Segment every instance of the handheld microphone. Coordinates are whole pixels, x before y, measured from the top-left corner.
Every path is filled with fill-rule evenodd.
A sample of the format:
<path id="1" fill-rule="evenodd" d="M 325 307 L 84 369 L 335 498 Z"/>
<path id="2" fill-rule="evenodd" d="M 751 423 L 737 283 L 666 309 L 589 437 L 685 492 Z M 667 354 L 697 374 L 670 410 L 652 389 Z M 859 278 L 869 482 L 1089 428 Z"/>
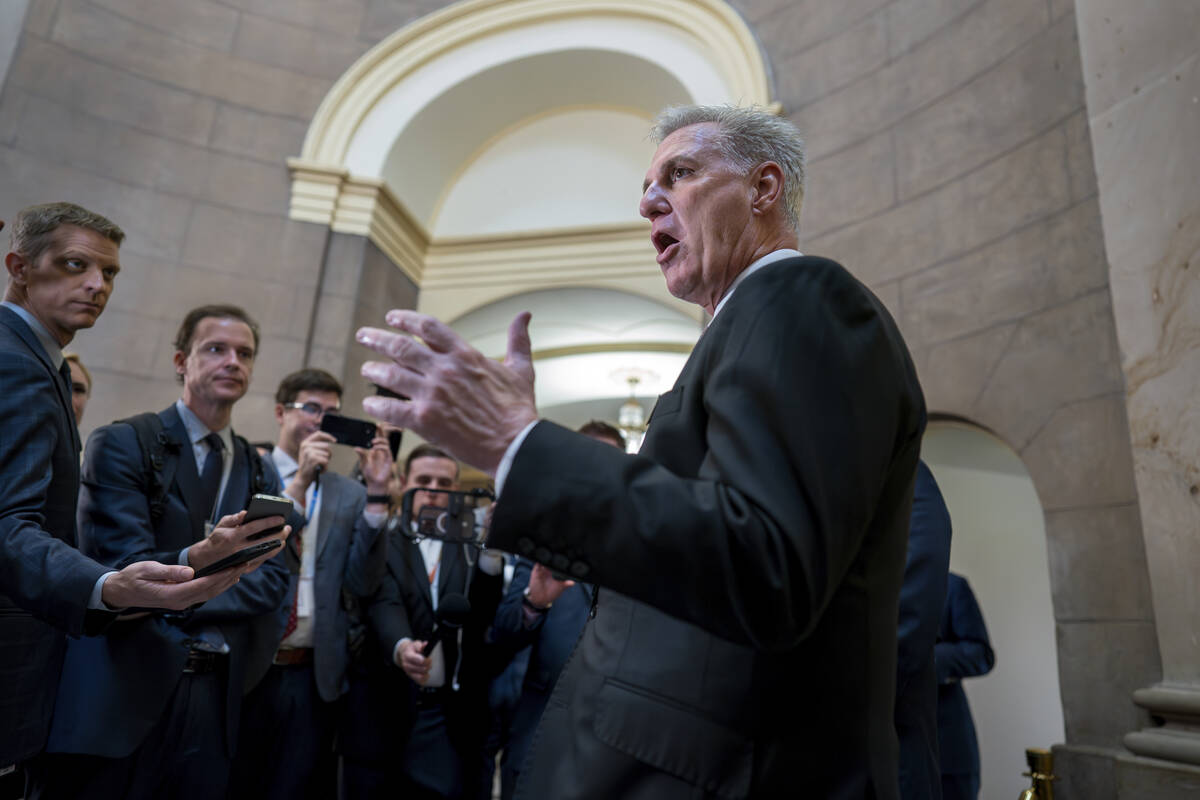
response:
<path id="1" fill-rule="evenodd" d="M 445 631 L 442 629 L 456 630 L 464 625 L 468 618 L 471 610 L 470 603 L 466 596 L 460 593 L 450 593 L 440 600 L 436 613 L 436 623 L 432 635 L 421 650 L 422 657 L 428 657 L 438 642 L 442 640 Z"/>

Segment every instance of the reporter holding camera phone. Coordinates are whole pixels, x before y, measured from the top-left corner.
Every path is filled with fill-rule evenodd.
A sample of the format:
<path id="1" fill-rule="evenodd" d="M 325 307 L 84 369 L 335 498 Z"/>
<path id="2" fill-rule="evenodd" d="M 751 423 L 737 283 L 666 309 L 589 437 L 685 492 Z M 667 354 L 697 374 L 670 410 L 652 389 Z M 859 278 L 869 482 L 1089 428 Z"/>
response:
<path id="1" fill-rule="evenodd" d="M 355 447 L 366 485 L 328 470 L 335 445 L 350 443 L 321 429 L 340 410 L 342 386 L 330 373 L 310 367 L 284 377 L 276 393 L 275 417 L 280 430 L 269 460 L 284 484 L 284 496 L 290 498 L 306 519 L 303 529 L 287 543 L 300 567 L 279 613 L 281 626 L 273 661 L 262 682 L 246 697 L 229 798 L 327 798 L 336 796 L 336 766 L 333 745 L 342 696 L 348 688 L 350 615 L 345 600 L 368 597 L 376 590 L 385 567 L 387 536 L 380 534 L 387 517 L 392 458 L 386 437 L 375 435 L 375 423 L 344 422 L 359 429 L 359 441 L 370 447 Z"/>
<path id="2" fill-rule="evenodd" d="M 400 797 L 413 798 L 476 798 L 488 721 L 487 689 L 489 665 L 483 635 L 493 619 L 502 591 L 503 560 L 499 553 L 425 537 L 419 543 L 392 518 L 385 576 L 368 609 L 374 640 L 370 645 L 374 657 L 366 659 L 361 674 L 352 689 L 343 739 L 343 796 L 347 800 Z M 460 466 L 451 456 L 431 445 L 423 443 L 408 453 L 401 478 L 403 490 L 458 490 Z M 414 521 L 425 508 L 448 506 L 448 494 L 431 491 L 416 491 L 411 506 Z M 465 612 L 457 629 L 437 622 L 455 606 Z"/>
<path id="3" fill-rule="evenodd" d="M 46 753 L 30 764 L 30 798 L 214 798 L 225 792 L 244 690 L 260 680 L 269 665 L 279 627 L 277 611 L 288 589 L 288 570 L 277 549 L 235 569 L 241 577 L 227 592 L 182 613 L 132 613 L 114 623 L 107 636 L 69 640 Z M 279 494 L 278 479 L 248 443 L 231 429 L 232 408 L 248 389 L 259 342 L 257 325 L 241 308 L 219 305 L 199 307 L 186 314 L 175 340 L 174 368 L 183 393 L 179 401 L 161 412 L 140 415 L 96 429 L 86 445 L 78 518 L 82 550 L 99 561 L 117 568 L 137 560 L 185 564 L 199 570 L 257 542 L 284 541 L 292 529 L 277 515 L 246 523 L 244 510 L 253 493 Z"/>

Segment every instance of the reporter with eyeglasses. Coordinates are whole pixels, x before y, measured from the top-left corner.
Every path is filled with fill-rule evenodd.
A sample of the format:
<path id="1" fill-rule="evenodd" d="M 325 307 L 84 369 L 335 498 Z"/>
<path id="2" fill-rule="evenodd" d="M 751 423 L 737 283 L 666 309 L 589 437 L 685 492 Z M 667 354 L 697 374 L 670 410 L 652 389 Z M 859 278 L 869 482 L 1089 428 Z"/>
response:
<path id="1" fill-rule="evenodd" d="M 308 367 L 283 378 L 276 392 L 275 418 L 279 426 L 278 438 L 266 461 L 278 472 L 285 491 L 307 522 L 287 544 L 299 569 L 279 610 L 281 637 L 277 638 L 274 659 L 262 681 L 246 696 L 229 794 L 231 800 L 239 798 L 326 798 L 336 796 L 336 762 L 334 740 L 349 679 L 358 604 L 375 592 L 385 568 L 387 537 L 381 533 L 387 518 L 392 459 L 386 436 L 376 436 L 370 448 L 355 448 L 364 484 L 328 470 L 336 439 L 320 429 L 323 417 L 340 412 L 343 387 L 331 373 Z"/>

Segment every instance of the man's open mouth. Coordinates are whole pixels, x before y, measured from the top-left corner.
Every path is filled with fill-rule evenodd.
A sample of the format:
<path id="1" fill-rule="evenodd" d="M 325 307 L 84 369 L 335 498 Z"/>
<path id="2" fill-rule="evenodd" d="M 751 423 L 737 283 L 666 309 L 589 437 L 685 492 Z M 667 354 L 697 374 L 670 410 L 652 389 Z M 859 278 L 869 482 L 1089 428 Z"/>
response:
<path id="1" fill-rule="evenodd" d="M 652 241 L 656 249 L 660 254 L 672 245 L 679 241 L 665 232 L 661 232 L 656 234 L 652 237 Z"/>

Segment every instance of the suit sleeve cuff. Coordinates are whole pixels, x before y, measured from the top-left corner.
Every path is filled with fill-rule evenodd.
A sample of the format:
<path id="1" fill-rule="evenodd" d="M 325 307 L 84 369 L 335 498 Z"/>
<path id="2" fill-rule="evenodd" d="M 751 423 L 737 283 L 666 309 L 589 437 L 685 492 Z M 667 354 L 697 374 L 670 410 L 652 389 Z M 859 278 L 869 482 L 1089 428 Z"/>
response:
<path id="1" fill-rule="evenodd" d="M 508 447 L 495 473 L 495 490 L 496 498 L 499 499 L 512 464 L 519 449 L 529 433 L 539 421 L 535 420 L 527 425 L 513 440 Z"/>
<path id="2" fill-rule="evenodd" d="M 116 574 L 116 571 L 109 571 L 100 576 L 96 582 L 90 595 L 87 608 L 105 611 L 115 611 L 102 601 L 102 592 L 105 581 L 112 575 Z"/>

